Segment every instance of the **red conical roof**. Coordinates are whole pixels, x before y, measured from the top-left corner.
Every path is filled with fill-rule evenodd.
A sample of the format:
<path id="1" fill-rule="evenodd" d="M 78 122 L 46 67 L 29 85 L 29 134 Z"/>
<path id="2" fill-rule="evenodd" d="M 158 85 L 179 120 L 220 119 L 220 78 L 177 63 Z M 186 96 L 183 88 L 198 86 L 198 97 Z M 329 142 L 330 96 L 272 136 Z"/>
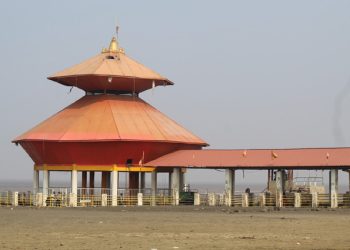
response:
<path id="1" fill-rule="evenodd" d="M 124 50 L 119 48 L 118 44 L 115 38 L 113 38 L 109 49 L 81 63 L 54 74 L 47 78 L 67 86 L 74 86 L 89 92 L 105 92 L 128 93 L 138 93 L 159 85 L 174 85 L 171 81 L 125 55 Z"/>
<path id="2" fill-rule="evenodd" d="M 192 144 L 206 146 L 206 142 L 197 137 L 150 105 L 138 97 L 118 95 L 87 95 L 77 101 L 17 138 L 13 142 L 30 141 L 115 141 L 143 141 L 166 142 Z"/>

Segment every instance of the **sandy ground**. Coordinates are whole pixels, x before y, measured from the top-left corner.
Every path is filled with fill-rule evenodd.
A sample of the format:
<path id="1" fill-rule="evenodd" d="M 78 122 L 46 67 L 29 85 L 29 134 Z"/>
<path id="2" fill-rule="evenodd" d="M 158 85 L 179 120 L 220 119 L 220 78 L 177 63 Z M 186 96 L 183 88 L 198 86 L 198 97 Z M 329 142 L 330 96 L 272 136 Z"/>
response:
<path id="1" fill-rule="evenodd" d="M 350 249 L 350 209 L 326 210 L 284 210 L 276 211 L 269 209 L 241 209 L 218 207 L 139 207 L 93 208 L 0 208 L 0 249 L 150 249 L 266 249 Z"/>

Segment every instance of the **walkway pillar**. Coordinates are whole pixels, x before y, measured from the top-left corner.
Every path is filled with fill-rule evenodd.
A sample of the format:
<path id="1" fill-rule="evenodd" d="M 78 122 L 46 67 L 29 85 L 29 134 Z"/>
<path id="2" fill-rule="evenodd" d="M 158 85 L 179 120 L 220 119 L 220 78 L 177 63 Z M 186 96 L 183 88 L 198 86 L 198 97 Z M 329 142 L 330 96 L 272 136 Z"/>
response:
<path id="1" fill-rule="evenodd" d="M 71 185 L 70 202 L 70 206 L 76 207 L 77 205 L 78 183 L 78 174 L 77 170 L 72 170 L 71 173 Z"/>
<path id="2" fill-rule="evenodd" d="M 172 174 L 171 173 L 172 178 L 171 179 L 172 187 L 173 205 L 179 205 L 179 201 L 180 183 L 180 168 L 174 168 Z"/>
<path id="3" fill-rule="evenodd" d="M 34 169 L 33 174 L 33 192 L 34 194 L 38 192 L 39 192 L 39 171 Z"/>
<path id="4" fill-rule="evenodd" d="M 276 205 L 277 207 L 281 207 L 283 206 L 283 202 L 284 184 L 284 170 L 278 170 L 276 173 Z"/>
<path id="5" fill-rule="evenodd" d="M 117 170 L 113 170 L 111 173 L 111 188 L 112 202 L 112 206 L 117 206 L 118 204 L 118 186 L 119 174 Z"/>
<path id="6" fill-rule="evenodd" d="M 235 170 L 231 169 L 225 169 L 225 205 L 230 206 L 232 206 L 232 201 L 234 196 L 235 182 Z"/>
<path id="7" fill-rule="evenodd" d="M 329 173 L 329 191 L 331 208 L 337 208 L 338 206 L 338 170 L 336 169 L 331 169 Z"/>
<path id="8" fill-rule="evenodd" d="M 156 205 L 156 201 L 157 187 L 157 172 L 155 169 L 152 173 L 151 171 L 151 182 L 152 196 L 151 205 L 154 206 Z"/>

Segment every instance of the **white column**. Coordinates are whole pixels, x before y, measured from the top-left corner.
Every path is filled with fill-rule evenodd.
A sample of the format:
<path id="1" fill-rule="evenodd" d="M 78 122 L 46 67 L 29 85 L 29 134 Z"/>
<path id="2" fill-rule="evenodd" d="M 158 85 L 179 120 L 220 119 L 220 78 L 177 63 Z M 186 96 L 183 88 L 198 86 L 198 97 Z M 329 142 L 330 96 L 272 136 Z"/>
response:
<path id="1" fill-rule="evenodd" d="M 283 205 L 283 195 L 284 181 L 283 170 L 278 170 L 276 174 L 276 206 L 278 207 L 282 207 Z"/>
<path id="2" fill-rule="evenodd" d="M 49 184 L 49 171 L 47 170 L 43 170 L 43 191 L 42 202 L 42 206 L 46 206 L 46 201 L 48 196 Z"/>
<path id="3" fill-rule="evenodd" d="M 329 192 L 330 198 L 331 208 L 337 208 L 338 206 L 338 170 L 336 169 L 332 169 L 329 173 Z"/>
<path id="4" fill-rule="evenodd" d="M 226 169 L 225 172 L 225 203 L 227 206 L 231 206 L 232 204 L 232 200 L 234 195 L 235 177 L 235 171 L 232 169 Z"/>
<path id="5" fill-rule="evenodd" d="M 72 170 L 71 173 L 71 185 L 70 202 L 70 206 L 76 207 L 77 205 L 77 190 L 78 174 L 77 170 Z"/>
<path id="6" fill-rule="evenodd" d="M 111 184 L 111 188 L 112 202 L 112 206 L 118 206 L 118 186 L 119 174 L 117 170 L 113 170 L 111 173 L 111 181 L 110 179 Z"/>
<path id="7" fill-rule="evenodd" d="M 49 183 L 49 174 L 50 174 L 48 170 L 43 170 L 43 194 L 47 196 L 48 195 Z"/>
<path id="8" fill-rule="evenodd" d="M 157 187 L 157 173 L 155 169 L 152 173 L 151 171 L 151 180 L 152 196 L 152 206 L 155 206 L 156 205 L 156 201 Z"/>
<path id="9" fill-rule="evenodd" d="M 34 194 L 38 192 L 39 192 L 39 171 L 34 169 L 33 172 L 33 192 Z"/>
<path id="10" fill-rule="evenodd" d="M 76 194 L 77 196 L 78 180 L 78 174 L 77 170 L 72 170 L 71 173 L 71 193 Z"/>
<path id="11" fill-rule="evenodd" d="M 171 182 L 172 186 L 173 200 L 173 205 L 179 205 L 179 200 L 180 182 L 180 168 L 174 168 L 172 174 L 172 178 Z"/>

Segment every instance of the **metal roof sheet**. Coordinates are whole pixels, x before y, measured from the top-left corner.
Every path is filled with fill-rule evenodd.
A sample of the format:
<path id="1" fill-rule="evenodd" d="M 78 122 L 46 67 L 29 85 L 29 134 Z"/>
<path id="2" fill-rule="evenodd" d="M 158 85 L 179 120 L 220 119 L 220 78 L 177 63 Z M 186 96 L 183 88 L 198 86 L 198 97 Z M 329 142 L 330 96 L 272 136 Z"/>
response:
<path id="1" fill-rule="evenodd" d="M 138 97 L 118 95 L 87 95 L 77 101 L 14 140 L 15 142 L 33 140 L 62 141 L 106 141 L 110 140 L 125 141 L 158 141 L 182 143 L 188 144 L 207 145 L 204 141 L 187 130 Z"/>
<path id="2" fill-rule="evenodd" d="M 98 90 L 112 90 L 124 92 L 133 92 L 138 93 L 159 85 L 174 85 L 171 81 L 127 56 L 123 53 L 101 53 L 81 63 L 49 76 L 48 79 L 55 81 L 64 85 L 77 87 L 90 92 Z"/>
<path id="3" fill-rule="evenodd" d="M 224 168 L 228 167 L 237 168 L 315 168 L 319 167 L 323 168 L 334 167 L 350 167 L 350 148 L 304 148 L 302 149 L 256 149 L 242 150 L 238 149 L 230 150 L 213 150 L 209 149 L 203 150 L 180 150 L 163 156 L 147 163 L 144 165 L 159 167 L 173 167 Z"/>

